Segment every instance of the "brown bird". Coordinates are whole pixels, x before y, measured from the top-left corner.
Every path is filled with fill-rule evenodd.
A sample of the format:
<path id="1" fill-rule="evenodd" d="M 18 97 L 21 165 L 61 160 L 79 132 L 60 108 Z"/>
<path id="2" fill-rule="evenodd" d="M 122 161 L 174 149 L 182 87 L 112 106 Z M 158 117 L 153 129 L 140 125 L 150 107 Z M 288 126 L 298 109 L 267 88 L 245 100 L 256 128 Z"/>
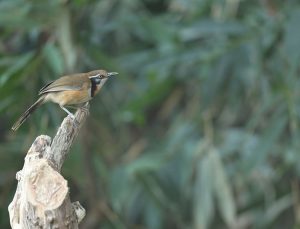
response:
<path id="1" fill-rule="evenodd" d="M 92 99 L 100 90 L 109 77 L 119 74 L 116 72 L 108 72 L 104 70 L 96 70 L 86 73 L 81 73 L 64 76 L 56 80 L 49 83 L 42 88 L 39 92 L 40 97 L 36 102 L 27 109 L 15 123 L 12 128 L 15 132 L 35 110 L 41 105 L 46 102 L 50 101 L 59 104 L 59 106 L 73 118 L 75 118 L 73 114 L 65 108 L 65 106 L 82 104 Z"/>

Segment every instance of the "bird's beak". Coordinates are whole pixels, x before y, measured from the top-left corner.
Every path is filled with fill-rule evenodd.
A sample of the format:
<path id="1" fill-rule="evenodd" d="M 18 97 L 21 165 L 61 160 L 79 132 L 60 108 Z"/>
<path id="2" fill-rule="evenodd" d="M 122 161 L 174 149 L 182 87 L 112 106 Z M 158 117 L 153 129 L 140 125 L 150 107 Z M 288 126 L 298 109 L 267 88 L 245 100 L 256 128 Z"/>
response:
<path id="1" fill-rule="evenodd" d="M 116 72 L 110 72 L 108 73 L 107 74 L 108 77 L 114 76 L 120 74 Z"/>

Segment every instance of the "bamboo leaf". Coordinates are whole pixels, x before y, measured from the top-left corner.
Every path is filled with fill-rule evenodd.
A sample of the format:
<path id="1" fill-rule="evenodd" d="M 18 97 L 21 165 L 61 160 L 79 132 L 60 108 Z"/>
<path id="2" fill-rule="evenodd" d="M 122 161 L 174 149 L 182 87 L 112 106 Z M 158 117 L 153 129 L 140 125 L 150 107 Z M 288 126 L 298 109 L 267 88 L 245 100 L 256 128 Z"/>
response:
<path id="1" fill-rule="evenodd" d="M 62 75 L 64 71 L 64 63 L 62 55 L 59 49 L 52 43 L 48 43 L 44 48 L 43 53 L 44 57 L 47 61 L 55 74 L 58 75 Z"/>
<path id="2" fill-rule="evenodd" d="M 212 162 L 213 169 L 215 177 L 214 178 L 214 184 L 215 194 L 217 198 L 217 202 L 218 208 L 224 221 L 225 221 L 228 227 L 232 227 L 235 224 L 236 220 L 236 208 L 233 197 L 232 191 L 226 175 L 226 170 L 225 172 L 224 167 L 218 152 L 216 149 L 211 149 L 210 154 Z"/>
<path id="3" fill-rule="evenodd" d="M 206 157 L 199 161 L 197 166 L 196 183 L 195 181 L 194 198 L 195 201 L 194 206 L 194 221 L 195 229 L 206 229 L 209 225 L 212 220 L 214 208 L 213 202 L 214 188 L 214 170 L 212 162 L 212 158 L 210 154 L 207 154 Z"/>
<path id="4" fill-rule="evenodd" d="M 34 53 L 33 52 L 29 52 L 23 55 L 18 58 L 16 58 L 12 65 L 4 72 L 1 74 L 0 83 L 0 87 L 4 85 L 10 78 L 11 77 L 27 65 L 32 59 L 34 55 Z"/>

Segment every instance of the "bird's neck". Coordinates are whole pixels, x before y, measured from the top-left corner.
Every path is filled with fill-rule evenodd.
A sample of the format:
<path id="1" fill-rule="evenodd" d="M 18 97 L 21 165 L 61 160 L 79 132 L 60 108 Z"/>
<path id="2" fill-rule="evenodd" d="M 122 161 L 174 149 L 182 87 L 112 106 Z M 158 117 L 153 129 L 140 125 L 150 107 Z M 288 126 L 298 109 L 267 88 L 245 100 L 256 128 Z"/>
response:
<path id="1" fill-rule="evenodd" d="M 94 97 L 100 90 L 107 80 L 107 78 L 103 79 L 100 80 L 102 81 L 98 82 L 100 83 L 96 82 L 92 77 L 91 82 L 91 97 Z"/>

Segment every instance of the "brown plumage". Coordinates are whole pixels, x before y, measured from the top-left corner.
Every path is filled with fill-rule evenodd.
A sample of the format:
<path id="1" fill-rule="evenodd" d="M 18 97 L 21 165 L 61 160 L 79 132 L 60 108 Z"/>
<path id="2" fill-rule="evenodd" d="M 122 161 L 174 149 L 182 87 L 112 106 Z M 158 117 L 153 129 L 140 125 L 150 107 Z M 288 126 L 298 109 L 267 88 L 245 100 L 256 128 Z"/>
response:
<path id="1" fill-rule="evenodd" d="M 67 112 L 70 116 L 74 118 L 74 115 L 67 110 L 64 106 L 69 105 L 73 105 L 82 104 L 92 99 L 100 90 L 104 84 L 110 76 L 119 74 L 115 72 L 108 72 L 104 70 L 96 70 L 86 73 L 81 73 L 64 76 L 44 86 L 39 92 L 40 97 L 34 104 L 27 109 L 15 123 L 12 128 L 15 132 L 37 108 L 44 103 L 50 101 L 59 104 L 62 109 Z"/>

